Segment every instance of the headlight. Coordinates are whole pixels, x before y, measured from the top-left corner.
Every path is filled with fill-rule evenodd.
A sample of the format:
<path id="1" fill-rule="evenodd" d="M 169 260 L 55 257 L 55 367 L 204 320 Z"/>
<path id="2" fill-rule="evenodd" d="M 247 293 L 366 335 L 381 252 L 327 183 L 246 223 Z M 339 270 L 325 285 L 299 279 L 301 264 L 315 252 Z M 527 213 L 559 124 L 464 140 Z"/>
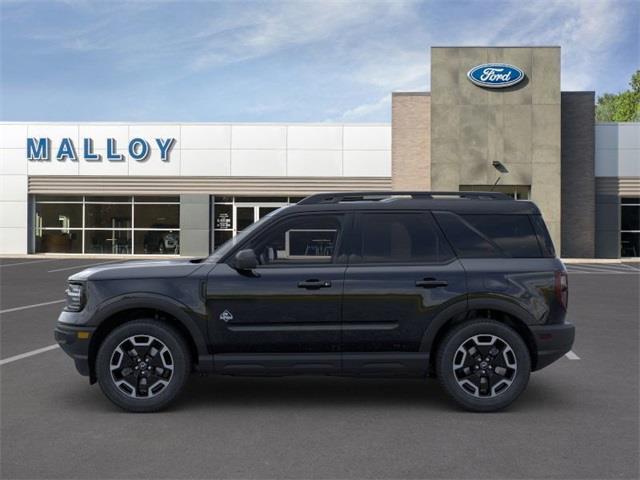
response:
<path id="1" fill-rule="evenodd" d="M 65 292 L 66 300 L 66 304 L 65 309 L 68 311 L 72 311 L 77 312 L 82 310 L 85 304 L 85 298 L 84 285 L 75 283 L 68 283 L 67 288 Z"/>

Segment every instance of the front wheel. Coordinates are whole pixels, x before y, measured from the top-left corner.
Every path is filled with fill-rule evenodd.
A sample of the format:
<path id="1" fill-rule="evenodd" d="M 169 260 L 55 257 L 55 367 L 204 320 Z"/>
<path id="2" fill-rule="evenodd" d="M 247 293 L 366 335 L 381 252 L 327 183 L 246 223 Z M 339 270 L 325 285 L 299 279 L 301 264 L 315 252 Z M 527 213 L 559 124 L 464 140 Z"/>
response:
<path id="1" fill-rule="evenodd" d="M 113 403 L 127 411 L 136 412 L 151 412 L 163 409 L 177 397 L 186 382 L 191 369 L 191 361 L 189 351 L 182 336 L 172 327 L 150 319 L 144 319 L 128 322 L 113 330 L 105 339 L 99 349 L 96 360 L 97 379 L 103 392 Z"/>
<path id="2" fill-rule="evenodd" d="M 500 410 L 511 404 L 524 390 L 528 383 L 531 367 L 529 350 L 520 335 L 512 328 L 495 320 L 479 319 L 465 322 L 453 328 L 445 337 L 438 351 L 436 367 L 438 378 L 443 388 L 455 401 L 468 410 L 479 412 L 486 412 Z"/>

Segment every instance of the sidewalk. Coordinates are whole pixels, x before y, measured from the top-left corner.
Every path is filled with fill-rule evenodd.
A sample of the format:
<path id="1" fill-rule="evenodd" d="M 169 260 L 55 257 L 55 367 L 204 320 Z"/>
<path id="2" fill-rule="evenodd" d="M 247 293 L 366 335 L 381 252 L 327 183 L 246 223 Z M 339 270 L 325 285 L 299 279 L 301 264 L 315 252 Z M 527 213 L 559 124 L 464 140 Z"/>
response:
<path id="1" fill-rule="evenodd" d="M 14 254 L 16 255 L 2 254 L 0 258 L 41 259 L 118 259 L 126 260 L 138 259 L 189 259 L 194 257 L 175 255 L 140 255 L 90 254 Z M 562 258 L 562 261 L 567 264 L 610 264 L 633 263 L 640 263 L 640 257 L 616 259 L 590 258 Z"/>
<path id="2" fill-rule="evenodd" d="M 566 264 L 610 264 L 633 263 L 640 263 L 640 258 L 636 257 L 631 258 L 617 259 L 590 258 L 562 258 L 562 261 Z"/>

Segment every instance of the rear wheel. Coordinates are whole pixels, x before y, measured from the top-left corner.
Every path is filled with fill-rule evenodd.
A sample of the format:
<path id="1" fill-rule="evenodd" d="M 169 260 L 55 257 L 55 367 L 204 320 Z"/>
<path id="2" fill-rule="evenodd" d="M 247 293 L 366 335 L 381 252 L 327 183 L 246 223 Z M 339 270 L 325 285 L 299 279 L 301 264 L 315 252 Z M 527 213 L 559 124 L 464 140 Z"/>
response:
<path id="1" fill-rule="evenodd" d="M 468 410 L 480 412 L 496 411 L 508 406 L 523 392 L 528 383 L 531 366 L 530 354 L 524 341 L 514 329 L 497 321 L 485 319 L 478 319 L 462 323 L 454 328 L 447 334 L 439 348 L 436 367 L 439 380 L 446 392 L 457 402 Z"/>
<path id="2" fill-rule="evenodd" d="M 100 347 L 96 360 L 96 368 L 97 378 L 103 392 L 116 405 L 126 410 L 134 412 L 152 412 L 164 408 L 177 397 L 184 385 L 191 369 L 191 361 L 188 348 L 182 336 L 174 329 L 157 321 L 144 319 L 129 322 L 117 328 L 108 335 Z"/>

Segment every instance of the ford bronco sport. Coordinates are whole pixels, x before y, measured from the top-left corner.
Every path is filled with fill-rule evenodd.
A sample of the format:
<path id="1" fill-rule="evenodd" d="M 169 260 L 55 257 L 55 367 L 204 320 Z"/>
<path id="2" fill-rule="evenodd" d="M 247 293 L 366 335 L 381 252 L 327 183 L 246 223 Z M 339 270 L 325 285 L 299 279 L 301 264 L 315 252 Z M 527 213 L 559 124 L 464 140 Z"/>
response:
<path id="1" fill-rule="evenodd" d="M 256 376 L 306 374 L 389 377 L 415 377 L 436 376 L 449 397 L 471 411 L 494 411 L 510 405 L 525 389 L 530 374 L 561 358 L 573 345 L 574 327 L 565 321 L 568 293 L 567 272 L 555 252 L 540 212 L 533 203 L 490 192 L 357 192 L 313 195 L 262 218 L 204 259 L 130 262 L 90 268 L 69 277 L 66 293 L 67 303 L 54 331 L 57 341 L 74 360 L 78 371 L 98 383 L 109 400 L 126 410 L 140 412 L 160 410 L 177 397 L 191 372 Z"/>

